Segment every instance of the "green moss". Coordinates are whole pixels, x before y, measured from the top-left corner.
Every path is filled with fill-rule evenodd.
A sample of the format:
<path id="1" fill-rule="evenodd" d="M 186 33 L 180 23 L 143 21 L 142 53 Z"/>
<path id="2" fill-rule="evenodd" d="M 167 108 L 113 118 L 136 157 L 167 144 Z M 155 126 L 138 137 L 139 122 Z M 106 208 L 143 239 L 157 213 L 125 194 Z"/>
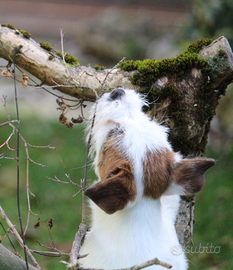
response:
<path id="1" fill-rule="evenodd" d="M 22 35 L 23 33 L 24 38 L 29 39 L 31 38 L 31 34 L 27 31 L 22 29 L 17 29 Z"/>
<path id="2" fill-rule="evenodd" d="M 96 65 L 93 66 L 94 69 L 99 70 L 103 70 L 107 68 L 105 66 L 101 66 L 96 64 Z"/>
<path id="3" fill-rule="evenodd" d="M 169 99 L 170 100 L 170 104 L 168 108 L 168 115 L 170 115 L 174 120 L 177 125 L 182 125 L 187 124 L 187 121 L 185 115 L 185 108 L 183 104 L 182 105 L 182 101 L 184 97 L 184 93 L 174 85 L 171 85 L 167 86 L 162 89 L 156 89 L 152 90 L 153 94 L 157 101 Z"/>
<path id="4" fill-rule="evenodd" d="M 164 100 L 169 100 L 169 105 L 166 110 L 167 115 L 173 120 L 174 126 L 169 135 L 169 141 L 171 141 L 175 151 L 182 151 L 182 154 L 187 155 L 185 154 L 190 153 L 190 148 L 193 148 L 193 143 L 188 141 L 189 136 L 186 136 L 189 123 L 186 116 L 186 108 L 183 102 L 184 94 L 180 89 L 173 85 L 169 85 L 162 89 L 153 89 L 152 93 L 158 104 Z M 168 121 L 163 124 L 169 125 Z M 169 121 L 169 119 L 166 120 Z M 179 130 L 179 132 L 176 131 Z"/>
<path id="5" fill-rule="evenodd" d="M 154 102 L 159 103 L 167 99 L 169 104 L 166 110 L 167 119 L 165 124 L 169 126 L 169 118 L 171 118 L 174 126 L 169 135 L 169 139 L 172 143 L 173 147 L 175 151 L 181 151 L 182 155 L 187 155 L 191 153 L 196 153 L 200 154 L 204 152 L 208 134 L 210 121 L 206 123 L 208 118 L 209 121 L 213 116 L 216 105 L 215 98 L 212 87 L 213 79 L 213 69 L 211 64 L 199 56 L 198 52 L 200 51 L 202 47 L 210 44 L 212 40 L 208 39 L 203 39 L 191 44 L 185 52 L 180 54 L 176 57 L 160 60 L 154 60 L 148 59 L 141 61 L 135 61 L 129 60 L 125 61 L 120 64 L 121 69 L 128 71 L 137 70 L 132 79 L 133 84 L 140 86 L 140 92 L 147 94 L 148 101 L 151 104 L 149 109 L 153 112 L 157 110 L 154 107 Z M 190 128 L 194 124 L 189 122 L 187 115 L 188 108 L 185 107 L 186 102 L 184 101 L 185 91 L 184 89 L 179 89 L 173 85 L 170 79 L 171 84 L 161 89 L 156 88 L 154 84 L 158 79 L 164 76 L 174 78 L 174 82 L 180 82 L 188 77 L 192 68 L 200 70 L 202 74 L 202 81 L 200 87 L 201 88 L 196 95 L 195 99 L 199 102 L 195 108 L 196 125 L 201 125 L 205 127 L 205 134 L 200 134 L 190 140 Z M 200 142 L 200 137 L 203 140 Z"/>
<path id="6" fill-rule="evenodd" d="M 153 96 L 153 91 L 151 91 L 151 87 L 158 78 L 164 76 L 171 76 L 174 74 L 180 78 L 184 78 L 189 71 L 194 68 L 200 69 L 203 73 L 209 75 L 211 69 L 207 61 L 202 58 L 198 55 L 198 51 L 204 46 L 210 44 L 211 40 L 209 39 L 202 39 L 204 40 L 199 40 L 195 43 L 189 46 L 185 52 L 180 54 L 176 57 L 159 60 L 146 59 L 142 61 L 138 60 L 134 61 L 132 60 L 128 60 L 124 61 L 120 64 L 120 68 L 124 70 L 129 71 L 137 70 L 139 72 L 135 74 L 132 79 L 132 83 L 140 86 L 143 91 L 150 92 Z"/>
<path id="7" fill-rule="evenodd" d="M 3 27 L 8 27 L 10 29 L 16 30 L 16 29 L 13 25 L 4 23 L 0 25 Z"/>
<path id="8" fill-rule="evenodd" d="M 227 57 L 226 52 L 224 50 L 220 49 L 218 53 L 220 57 Z"/>
<path id="9" fill-rule="evenodd" d="M 41 43 L 40 41 L 40 46 L 46 50 L 48 51 L 52 51 L 53 49 L 53 47 L 48 43 L 42 41 Z"/>
<path id="10" fill-rule="evenodd" d="M 19 54 L 21 49 L 24 47 L 21 45 L 19 45 L 19 46 L 15 48 L 15 55 Z"/>
<path id="11" fill-rule="evenodd" d="M 10 29 L 15 30 L 15 34 L 19 35 L 20 33 L 23 34 L 24 37 L 28 39 L 32 38 L 31 37 L 31 35 L 28 31 L 21 29 L 16 29 L 13 25 L 9 24 L 4 24 L 6 23 L 0 25 L 3 27 L 8 27 Z"/>
<path id="12" fill-rule="evenodd" d="M 138 66 L 141 61 L 139 60 L 134 61 L 132 60 L 126 60 L 121 63 L 120 64 L 120 68 L 126 71 L 128 71 L 137 70 L 138 68 Z"/>
<path id="13" fill-rule="evenodd" d="M 55 58 L 55 56 L 54 55 L 50 55 L 49 58 L 49 60 L 51 60 Z"/>
<path id="14" fill-rule="evenodd" d="M 74 56 L 68 53 L 65 54 L 65 59 L 66 63 L 70 64 L 71 65 L 79 65 L 78 59 Z"/>
<path id="15" fill-rule="evenodd" d="M 70 65 L 72 66 L 79 65 L 81 64 L 79 63 L 77 58 L 74 56 L 68 53 L 65 53 L 65 62 Z M 55 52 L 59 57 L 63 59 L 63 56 L 61 51 L 57 51 L 57 49 Z"/>
<path id="16" fill-rule="evenodd" d="M 204 47 L 209 45 L 210 43 L 211 45 L 212 39 L 208 38 L 203 38 L 205 39 L 197 40 L 197 42 L 192 44 L 188 47 L 188 51 L 192 53 L 199 53 L 200 50 Z"/>
<path id="17" fill-rule="evenodd" d="M 202 69 L 206 68 L 208 65 L 207 61 L 203 59 L 199 56 L 197 52 L 193 52 L 195 48 L 200 50 L 202 44 L 208 44 L 204 42 L 203 43 L 199 42 L 198 45 L 192 46 L 190 45 L 187 51 L 178 55 L 177 57 L 160 60 L 156 60 L 146 59 L 142 61 L 136 60 L 138 61 L 128 60 L 124 61 L 120 64 L 120 68 L 127 71 L 137 70 L 140 72 L 136 74 L 132 79 L 132 83 L 138 85 L 142 87 L 151 88 L 151 86 L 159 77 L 166 76 L 176 73 L 175 74 L 179 76 L 184 76 L 186 72 L 193 68 Z"/>
<path id="18" fill-rule="evenodd" d="M 61 51 L 55 50 L 55 53 L 61 58 L 63 58 L 62 53 Z"/>

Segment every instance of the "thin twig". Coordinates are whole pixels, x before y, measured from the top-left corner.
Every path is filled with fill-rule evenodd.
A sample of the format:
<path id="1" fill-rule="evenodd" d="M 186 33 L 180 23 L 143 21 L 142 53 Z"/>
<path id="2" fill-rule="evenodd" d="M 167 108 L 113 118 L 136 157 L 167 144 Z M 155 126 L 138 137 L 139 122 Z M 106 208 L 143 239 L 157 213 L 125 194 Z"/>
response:
<path id="1" fill-rule="evenodd" d="M 9 125 L 9 121 L 6 122 L 2 123 L 1 122 L 0 127 L 2 127 L 8 125 Z M 12 121 L 11 120 L 11 122 L 12 122 Z"/>
<path id="2" fill-rule="evenodd" d="M 67 253 L 62 252 L 56 248 L 50 246 L 50 247 L 47 246 L 42 244 L 38 241 L 36 241 L 40 246 L 52 251 L 48 252 L 50 251 L 43 251 L 31 250 L 31 252 L 41 255 L 50 257 L 54 257 L 69 256 L 69 254 Z"/>
<path id="3" fill-rule="evenodd" d="M 1 224 L 3 231 L 4 231 L 6 236 L 8 239 L 8 240 L 13 248 L 16 255 L 17 254 L 18 255 L 19 254 L 16 249 L 10 238 L 8 234 L 9 234 L 8 231 L 6 231 L 1 221 L 0 223 Z"/>
<path id="4" fill-rule="evenodd" d="M 77 258 L 78 258 L 79 251 L 81 244 L 82 241 L 85 235 L 88 228 L 87 227 L 86 222 L 81 222 L 81 224 L 79 226 L 78 232 L 76 233 L 75 238 L 73 242 L 73 243 L 70 255 L 70 263 L 68 263 L 69 267 L 71 268 L 78 264 Z"/>
<path id="5" fill-rule="evenodd" d="M 29 163 L 31 162 L 35 164 L 40 166 L 45 167 L 45 165 L 41 163 L 39 163 L 30 158 L 29 151 L 29 147 L 31 148 L 35 148 L 40 149 L 40 148 L 44 149 L 46 148 L 56 150 L 59 156 L 59 154 L 56 148 L 50 145 L 44 146 L 39 146 L 33 145 L 27 142 L 16 127 L 12 124 L 15 123 L 19 123 L 19 120 L 11 120 L 6 105 L 6 98 L 4 98 L 4 101 L 0 99 L 3 104 L 8 121 L 7 120 L 8 125 L 12 128 L 12 131 L 5 142 L 1 145 L 0 144 L 0 148 L 6 145 L 9 150 L 14 151 L 16 150 L 14 149 L 13 149 L 9 146 L 9 142 L 13 135 L 16 133 L 19 138 L 23 141 L 26 153 L 26 160 L 27 158 L 26 167 L 26 189 L 27 193 L 28 211 L 28 215 L 25 229 L 24 230 L 23 235 L 24 237 L 26 233 L 29 225 L 30 217 L 31 214 L 38 215 L 34 213 L 33 213 L 31 209 L 30 196 L 30 194 L 34 197 L 36 198 L 38 204 L 38 201 L 35 195 L 31 192 L 29 184 Z M 59 157 L 60 159 L 64 166 L 63 160 L 62 162 L 60 155 Z M 18 157 L 15 158 L 18 160 Z"/>
<path id="6" fill-rule="evenodd" d="M 91 145 L 93 126 L 94 128 L 96 114 L 98 103 L 98 98 L 100 97 L 104 87 L 104 85 L 109 75 L 125 58 L 124 58 L 108 72 L 101 86 L 101 88 L 95 104 L 93 117 L 92 119 L 91 126 L 88 139 L 86 152 L 85 169 L 83 182 L 82 189 L 82 220 L 77 233 L 76 233 L 72 248 L 70 255 L 70 261 L 69 266 L 71 267 L 77 264 L 77 259 L 79 252 L 81 244 L 81 242 L 84 237 L 87 230 L 86 219 L 86 201 L 85 192 L 87 184 L 88 163 L 89 153 Z"/>
<path id="7" fill-rule="evenodd" d="M 88 164 L 89 153 L 91 145 L 92 135 L 92 131 L 94 126 L 95 120 L 96 112 L 98 101 L 98 99 L 95 104 L 94 113 L 92 120 L 92 122 L 91 126 L 88 140 L 87 145 L 86 153 L 85 168 L 84 178 L 83 185 L 82 200 L 82 223 L 86 223 L 86 219 L 85 221 L 86 215 L 86 204 L 85 191 L 87 183 Z"/>
<path id="8" fill-rule="evenodd" d="M 79 86 L 80 84 L 80 83 L 76 81 L 69 71 L 65 60 L 64 44 L 63 40 L 64 36 L 63 31 L 64 30 L 60 29 L 61 45 L 61 49 L 63 61 L 65 65 L 66 71 L 69 75 L 74 83 Z"/>
<path id="9" fill-rule="evenodd" d="M 97 110 L 98 98 L 95 104 L 94 112 L 91 125 L 89 136 L 87 144 L 86 156 L 85 167 L 84 179 L 83 188 L 83 203 L 82 208 L 83 206 L 82 213 L 82 222 L 86 223 L 85 222 L 86 208 L 86 203 L 85 196 L 84 192 L 87 184 L 87 180 L 88 164 L 89 152 L 91 145 L 92 136 L 92 132 L 95 122 L 96 112 Z M 100 97 L 103 90 L 104 86 L 106 80 L 109 75 L 125 58 L 123 58 L 120 62 L 115 65 L 107 74 L 101 86 L 100 93 L 99 91 L 99 95 Z"/>
<path id="10" fill-rule="evenodd" d="M 172 267 L 173 266 L 165 262 L 161 261 L 156 258 L 155 259 L 147 261 L 147 262 L 133 266 L 129 268 L 124 268 L 120 270 L 137 270 L 141 269 L 154 265 L 159 265 L 168 269 L 171 269 Z"/>
<path id="11" fill-rule="evenodd" d="M 15 131 L 14 133 L 15 129 L 13 129 L 12 132 L 8 137 L 5 142 L 1 145 L 0 146 L 1 149 L 5 144 L 9 150 L 12 151 L 17 151 L 9 146 L 9 142 L 13 135 L 15 135 Z M 8 125 L 12 124 L 10 123 L 10 121 Z"/>
<path id="12" fill-rule="evenodd" d="M 53 238 L 52 239 L 51 228 L 53 226 L 51 226 L 46 222 L 47 227 L 50 237 L 52 244 L 52 248 L 55 249 L 56 249 L 56 248 Z M 49 219 L 52 220 L 53 222 L 53 219 Z"/>
<path id="13" fill-rule="evenodd" d="M 77 183 L 73 182 L 68 174 L 65 174 L 65 175 L 69 180 L 69 182 L 60 180 L 56 175 L 55 178 L 55 179 L 48 177 L 46 177 L 47 179 L 57 182 L 65 184 L 71 184 L 77 186 L 81 189 L 82 189 L 82 179 L 81 181 L 81 185 Z"/>
<path id="14" fill-rule="evenodd" d="M 138 270 L 143 269 L 150 266 L 155 265 L 159 265 L 168 269 L 171 269 L 172 267 L 173 266 L 165 262 L 161 261 L 157 258 L 154 258 L 154 259 L 146 261 L 146 262 L 139 264 L 133 266 L 128 268 L 114 269 L 117 270 Z M 79 264 L 78 263 L 74 266 L 72 266 L 66 262 L 62 261 L 63 264 L 66 264 L 67 268 L 71 268 L 75 270 L 102 270 L 104 269 L 90 268 L 84 268 Z M 105 270 L 107 270 L 106 268 Z"/>
<path id="15" fill-rule="evenodd" d="M 104 81 L 102 82 L 101 87 L 99 94 L 99 98 L 100 97 L 102 92 L 104 88 L 104 85 L 108 77 L 112 72 L 113 70 L 119 67 L 120 63 L 122 63 L 125 59 L 125 57 L 123 57 L 113 68 L 109 70 L 105 77 Z"/>
<path id="16" fill-rule="evenodd" d="M 68 256 L 70 254 L 65 253 L 57 252 L 40 251 L 32 250 L 32 252 L 43 256 L 52 257 L 60 257 L 64 255 Z"/>
<path id="17" fill-rule="evenodd" d="M 20 207 L 20 202 L 19 183 L 20 179 L 19 174 L 19 157 L 20 151 L 19 151 L 20 127 L 19 112 L 18 103 L 17 90 L 16 83 L 15 64 L 16 50 L 14 53 L 14 63 L 13 61 L 14 67 L 14 75 L 13 73 L 14 79 L 15 98 L 16 111 L 18 124 L 17 122 L 17 126 L 17 166 L 17 199 L 18 215 L 20 226 L 23 244 L 24 253 L 25 257 L 26 269 L 29 270 L 29 268 L 27 256 L 25 240 L 23 227 L 22 222 L 21 212 Z"/>
<path id="18" fill-rule="evenodd" d="M 29 159 L 29 155 L 28 146 L 22 136 L 21 137 L 22 140 L 23 138 L 25 147 L 27 157 L 26 168 L 26 190 L 27 194 L 28 210 L 28 214 L 26 226 L 24 232 L 24 237 L 26 233 L 29 225 L 30 218 L 30 214 L 32 214 L 33 213 L 35 215 L 31 210 L 30 193 L 31 193 L 29 183 L 29 162 L 32 161 L 30 157 Z"/>
<path id="19" fill-rule="evenodd" d="M 58 98 L 62 98 L 67 101 L 76 102 L 78 101 L 75 99 L 66 98 L 56 94 L 48 90 L 45 86 L 41 85 L 38 84 L 33 78 L 29 77 L 29 80 L 33 82 L 34 83 L 30 86 L 34 86 L 35 88 L 39 88 Z M 16 67 L 22 74 L 23 72 L 17 65 Z M 70 85 L 67 86 L 68 88 L 72 86 Z M 53 86 L 48 86 L 51 88 L 53 88 Z M 65 84 L 64 87 L 66 87 Z M 53 81 L 54 83 L 54 80 Z"/>
<path id="20" fill-rule="evenodd" d="M 11 222 L 5 213 L 3 209 L 0 204 L 0 214 L 7 224 L 13 234 L 18 242 L 21 246 L 23 248 L 25 248 L 27 255 L 33 266 L 34 266 L 39 269 L 40 269 L 40 267 L 36 260 L 31 253 L 27 246 L 25 245 L 24 244 L 22 239 L 15 227 Z"/>
<path id="21" fill-rule="evenodd" d="M 63 40 L 64 38 L 64 34 L 62 29 L 60 29 L 61 43 L 61 49 L 63 61 L 66 69 L 66 71 L 69 75 L 71 79 L 71 83 L 72 81 L 76 87 L 80 87 L 85 88 L 86 86 L 81 84 L 81 79 L 84 74 L 84 71 L 81 75 L 80 73 L 80 78 L 78 82 L 70 72 L 68 68 L 67 64 L 65 60 L 65 57 L 66 53 L 64 51 L 64 44 Z M 92 90 L 95 94 L 97 99 L 98 97 L 98 95 L 95 89 L 89 86 L 87 87 L 91 89 L 92 89 Z M 85 73 L 87 73 L 86 70 Z"/>

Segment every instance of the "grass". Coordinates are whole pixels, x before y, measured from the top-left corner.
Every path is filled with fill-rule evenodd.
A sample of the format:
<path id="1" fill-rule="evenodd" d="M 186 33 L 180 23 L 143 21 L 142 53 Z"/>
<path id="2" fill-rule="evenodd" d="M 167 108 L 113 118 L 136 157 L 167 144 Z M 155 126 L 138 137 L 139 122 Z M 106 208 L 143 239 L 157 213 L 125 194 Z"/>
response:
<path id="1" fill-rule="evenodd" d="M 32 211 L 38 215 L 31 215 L 29 227 L 26 236 L 26 243 L 30 248 L 38 250 L 45 250 L 36 243 L 38 240 L 42 245 L 51 246 L 51 241 L 46 224 L 50 218 L 54 218 L 54 225 L 51 231 L 53 239 L 57 248 L 64 252 L 69 253 L 76 232 L 81 218 L 81 194 L 75 197 L 72 196 L 78 191 L 78 187 L 71 185 L 54 182 L 46 178 L 57 176 L 60 180 L 69 181 L 64 174 L 69 174 L 71 179 L 78 184 L 84 175 L 84 169 L 86 150 L 84 140 L 83 126 L 77 126 L 72 130 L 62 125 L 57 121 L 45 121 L 32 116 L 21 120 L 21 133 L 30 144 L 37 145 L 46 145 L 50 144 L 56 147 L 57 151 L 49 149 L 37 149 L 33 148 L 29 149 L 30 156 L 34 161 L 45 164 L 46 168 L 30 163 L 30 190 L 36 195 L 36 199 L 30 195 Z M 13 224 L 19 229 L 16 196 L 16 160 L 0 159 L 0 178 L 0 203 Z M 26 158 L 24 146 L 21 141 L 20 148 L 20 198 L 23 224 L 25 225 L 27 219 L 26 182 Z M 65 266 L 58 262 L 68 258 L 51 258 L 35 255 L 43 269 L 65 269 Z M 0 146 L 11 132 L 11 128 L 7 126 L 1 128 L 0 139 Z M 0 227 L 0 234 L 3 238 L 2 243 L 5 247 L 10 247 L 8 241 L 4 236 L 4 231 Z M 14 157 L 17 153 L 9 151 L 5 146 L 1 152 L 10 157 Z M 41 219 L 41 225 L 37 230 L 33 227 L 39 216 Z M 16 148 L 16 135 L 9 141 L 12 148 Z M 88 178 L 95 179 L 94 173 L 90 171 Z M 3 114 L 0 114 L 1 122 L 5 121 Z M 18 246 L 13 237 L 11 237 L 15 245 Z M 5 227 L 4 221 L 0 219 Z"/>
<path id="2" fill-rule="evenodd" d="M 83 126 L 76 126 L 72 131 L 55 121 L 40 119 L 35 116 L 27 116 L 21 119 L 21 133 L 29 143 L 37 145 L 46 145 L 51 144 L 57 148 L 58 153 L 50 149 L 30 149 L 30 157 L 34 160 L 47 166 L 43 167 L 30 163 L 30 189 L 36 196 L 39 202 L 39 207 L 36 199 L 31 196 L 31 210 L 39 216 L 31 215 L 29 227 L 26 237 L 26 243 L 31 249 L 44 250 L 35 242 L 37 241 L 47 246 L 51 246 L 51 240 L 45 222 L 52 218 L 54 219 L 54 225 L 51 231 L 56 247 L 64 252 L 69 252 L 81 217 L 81 196 L 72 197 L 78 190 L 76 186 L 53 182 L 47 178 L 56 176 L 63 181 L 67 180 L 64 174 L 69 174 L 72 180 L 78 183 L 84 174 L 84 168 L 86 151 L 84 141 Z M 228 146 L 221 154 L 214 152 L 209 146 L 206 155 L 218 159 L 217 165 L 207 172 L 207 179 L 205 189 L 196 197 L 194 235 L 194 244 L 193 251 L 198 251 L 188 255 L 190 263 L 190 270 L 208 270 L 233 269 L 233 237 L 232 232 L 233 220 L 232 215 L 233 203 L 232 199 L 233 193 L 232 184 L 233 168 L 232 164 L 233 156 L 232 144 Z M 19 229 L 19 224 L 17 216 L 16 189 L 16 160 L 0 159 L 0 203 L 13 223 Z M 26 184 L 26 159 L 24 147 L 21 142 L 20 149 L 20 193 L 22 216 L 24 227 L 27 217 Z M 66 257 L 58 258 L 51 258 L 35 255 L 43 269 L 66 269 L 58 261 L 67 259 Z M 0 134 L 0 144 L 7 138 L 11 131 L 10 127 L 2 127 Z M 200 245 L 209 248 L 212 243 L 214 247 L 220 247 L 216 253 L 199 250 Z M 3 245 L 11 249 L 2 229 L 0 227 L 0 233 Z M 15 156 L 15 152 L 11 152 L 5 147 L 0 151 L 11 157 Z M 38 229 L 34 229 L 34 224 L 40 215 L 42 224 Z M 10 144 L 13 149 L 16 145 L 16 136 L 14 136 Z M 0 119 L 1 123 L 5 121 L 4 114 L 0 112 Z M 96 179 L 91 170 L 87 178 Z M 60 156 L 66 166 L 61 163 Z M 6 229 L 6 224 L 0 219 Z M 18 246 L 12 237 L 14 244 Z"/>
<path id="3" fill-rule="evenodd" d="M 201 252 L 189 255 L 190 263 L 190 270 L 196 270 L 200 269 L 205 270 L 228 270 L 233 269 L 233 236 L 232 232 L 233 222 L 232 212 L 233 208 L 233 203 L 232 199 L 233 195 L 232 183 L 233 169 L 232 163 L 233 157 L 233 151 L 232 144 L 228 145 L 221 154 L 215 152 L 209 147 L 207 150 L 206 155 L 214 158 L 217 160 L 217 164 L 207 173 L 207 181 L 204 190 L 196 196 L 195 215 L 196 224 L 194 226 L 194 247 L 200 245 L 207 247 L 207 246 L 213 244 L 214 249 L 207 248 L 208 252 Z"/>

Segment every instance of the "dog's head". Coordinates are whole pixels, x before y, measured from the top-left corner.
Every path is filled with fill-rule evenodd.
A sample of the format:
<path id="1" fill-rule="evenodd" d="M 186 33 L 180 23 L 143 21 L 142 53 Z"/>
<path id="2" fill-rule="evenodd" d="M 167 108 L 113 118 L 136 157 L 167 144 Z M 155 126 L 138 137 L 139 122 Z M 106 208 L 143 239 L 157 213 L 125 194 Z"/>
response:
<path id="1" fill-rule="evenodd" d="M 213 159 L 200 158 L 192 159 L 183 159 L 178 153 L 174 153 L 170 145 L 167 140 L 166 129 L 157 123 L 149 119 L 142 111 L 142 106 L 147 104 L 142 96 L 132 90 L 119 88 L 111 92 L 103 95 L 98 101 L 95 113 L 96 120 L 93 130 L 93 139 L 94 151 L 96 151 L 95 166 L 100 181 L 86 190 L 85 194 L 107 213 L 112 214 L 127 207 L 131 206 L 142 197 L 148 197 L 152 199 L 157 199 L 164 194 L 169 195 L 175 194 L 184 195 L 191 195 L 197 193 L 203 188 L 205 181 L 204 175 L 206 170 L 216 163 Z"/>
<path id="2" fill-rule="evenodd" d="M 101 98 L 97 100 L 97 107 L 93 105 L 90 115 L 91 120 L 95 113 L 95 124 L 94 129 L 99 129 L 101 125 L 105 125 L 108 120 L 122 123 L 120 122 L 130 119 L 137 119 L 145 115 L 141 113 L 142 106 L 147 105 L 147 103 L 143 96 L 133 91 L 135 90 L 118 88 L 111 92 L 103 94 Z"/>

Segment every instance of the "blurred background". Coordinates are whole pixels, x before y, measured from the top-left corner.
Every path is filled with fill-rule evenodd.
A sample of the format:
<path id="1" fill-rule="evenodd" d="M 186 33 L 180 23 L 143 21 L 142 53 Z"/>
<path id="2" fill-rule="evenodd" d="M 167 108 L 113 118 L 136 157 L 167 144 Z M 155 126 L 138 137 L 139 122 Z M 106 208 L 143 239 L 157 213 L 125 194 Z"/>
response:
<path id="1" fill-rule="evenodd" d="M 30 32 L 36 42 L 44 41 L 50 43 L 55 49 L 60 50 L 60 28 L 65 33 L 64 42 L 65 50 L 76 56 L 82 65 L 93 65 L 97 64 L 112 67 L 124 57 L 135 60 L 149 58 L 161 59 L 171 57 L 185 50 L 190 43 L 205 37 L 214 39 L 224 35 L 233 47 L 233 0 L 227 0 L 105 0 L 55 0 L 0 0 L 0 23 L 8 23 Z M 81 218 L 81 196 L 72 197 L 78 190 L 77 186 L 53 182 L 46 177 L 56 177 L 63 181 L 68 181 L 66 174 L 70 175 L 71 179 L 78 183 L 84 176 L 85 151 L 84 124 L 77 125 L 71 130 L 58 122 L 60 111 L 57 110 L 56 98 L 42 90 L 31 87 L 24 88 L 17 83 L 22 136 L 32 145 L 54 145 L 58 151 L 47 149 L 29 149 L 30 156 L 35 162 L 46 164 L 46 168 L 30 162 L 30 189 L 36 197 L 30 196 L 32 212 L 38 215 L 31 215 L 26 241 L 30 248 L 44 251 L 35 241 L 39 241 L 42 245 L 51 246 L 52 241 L 46 225 L 50 218 L 54 218 L 54 225 L 50 232 L 56 247 L 64 252 L 69 252 Z M 206 156 L 217 159 L 217 165 L 208 172 L 206 185 L 203 191 L 197 195 L 195 209 L 194 246 L 188 256 L 191 270 L 203 269 L 207 270 L 233 269 L 233 219 L 232 215 L 233 205 L 233 186 L 232 182 L 233 174 L 233 86 L 229 86 L 225 97 L 221 99 L 217 112 L 212 124 Z M 16 188 L 16 160 L 0 159 L 0 203 L 12 222 L 19 228 L 17 213 Z M 20 183 L 21 205 L 24 227 L 26 224 L 28 207 L 26 193 L 26 158 L 24 145 L 21 141 L 20 156 Z M 16 119 L 13 80 L 0 77 L 0 98 L 6 96 L 7 108 L 12 120 Z M 50 258 L 37 255 L 36 258 L 44 269 L 66 269 L 59 262 L 62 258 Z M 2 145 L 11 133 L 11 127 L 5 126 L 0 128 L 0 145 Z M 13 250 L 5 235 L 4 230 L 0 225 L 0 236 L 3 244 Z M 0 123 L 7 121 L 5 108 L 0 101 Z M 3 146 L 0 153 L 14 158 L 16 153 Z M 79 117 L 80 111 L 69 111 L 67 117 Z M 10 139 L 10 148 L 16 148 L 16 135 Z M 41 220 L 41 226 L 35 230 L 34 225 L 39 216 Z M 95 176 L 90 167 L 88 178 L 94 180 Z M 0 66 L 7 65 L 6 61 L 0 59 Z M 200 252 L 200 245 L 207 248 L 204 252 Z M 19 252 L 17 244 L 11 235 L 11 239 Z M 7 229 L 5 222 L 0 218 L 3 225 Z M 89 114 L 87 108 L 83 115 Z M 218 249 L 210 248 L 211 244 Z"/>

